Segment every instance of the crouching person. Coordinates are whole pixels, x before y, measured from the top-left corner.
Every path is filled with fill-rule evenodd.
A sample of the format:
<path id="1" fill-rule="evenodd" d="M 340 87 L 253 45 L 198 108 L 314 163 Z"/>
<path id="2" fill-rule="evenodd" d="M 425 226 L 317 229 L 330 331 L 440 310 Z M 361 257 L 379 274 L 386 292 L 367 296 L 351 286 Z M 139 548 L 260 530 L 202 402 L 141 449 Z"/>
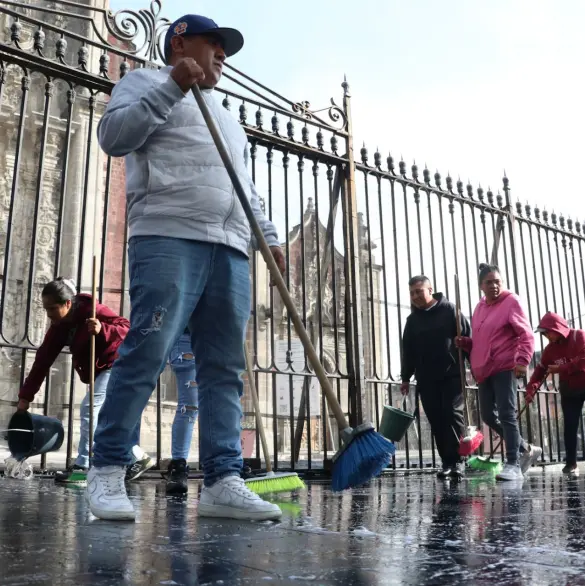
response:
<path id="1" fill-rule="evenodd" d="M 563 469 L 564 474 L 574 477 L 578 476 L 577 459 L 577 433 L 585 398 L 585 331 L 578 329 L 571 329 L 565 319 L 553 312 L 549 312 L 543 316 L 536 331 L 542 334 L 549 342 L 541 355 L 541 359 L 534 371 L 526 389 L 526 403 L 532 402 L 538 389 L 547 375 L 559 375 L 559 388 L 564 421 L 564 439 L 566 455 L 566 465 Z"/>

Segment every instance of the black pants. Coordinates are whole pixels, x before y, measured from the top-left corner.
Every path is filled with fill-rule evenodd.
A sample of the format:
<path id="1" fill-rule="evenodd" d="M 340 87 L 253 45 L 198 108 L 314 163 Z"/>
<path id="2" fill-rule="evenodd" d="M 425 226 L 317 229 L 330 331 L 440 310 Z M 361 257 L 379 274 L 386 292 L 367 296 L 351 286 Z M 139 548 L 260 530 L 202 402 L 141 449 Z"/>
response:
<path id="1" fill-rule="evenodd" d="M 566 455 L 566 460 L 568 465 L 575 465 L 577 462 L 577 434 L 583 407 L 585 400 L 585 391 L 583 392 L 576 392 L 566 395 L 561 393 L 561 403 L 564 419 L 564 439 Z"/>
<path id="2" fill-rule="evenodd" d="M 424 411 L 429 422 L 442 463 L 444 467 L 451 467 L 462 460 L 458 453 L 459 439 L 465 435 L 465 428 L 463 411 L 464 407 L 464 400 L 459 376 L 434 382 L 418 382 L 418 390 Z"/>

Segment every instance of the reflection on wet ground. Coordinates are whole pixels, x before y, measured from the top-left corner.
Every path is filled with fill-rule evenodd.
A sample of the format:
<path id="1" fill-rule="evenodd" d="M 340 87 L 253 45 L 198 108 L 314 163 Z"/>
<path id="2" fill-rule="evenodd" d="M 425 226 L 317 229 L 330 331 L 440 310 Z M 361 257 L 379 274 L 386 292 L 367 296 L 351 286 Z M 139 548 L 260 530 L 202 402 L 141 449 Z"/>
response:
<path id="1" fill-rule="evenodd" d="M 431 474 L 383 477 L 367 487 L 333 495 L 326 484 L 311 483 L 297 496 L 285 495 L 278 498 L 285 513 L 282 523 L 244 523 L 239 521 L 198 519 L 195 512 L 199 483 L 192 480 L 188 499 L 165 498 L 164 485 L 150 479 L 133 485 L 130 492 L 140 514 L 137 524 L 103 522 L 90 517 L 81 489 L 59 487 L 49 480 L 24 481 L 0 479 L 0 585 L 117 585 L 292 584 L 387 585 L 458 584 L 547 585 L 552 584 L 585 585 L 585 479 L 568 480 L 561 477 L 559 465 L 542 471 L 534 469 L 522 484 L 497 484 L 489 476 L 469 478 L 459 483 L 437 481 Z"/>

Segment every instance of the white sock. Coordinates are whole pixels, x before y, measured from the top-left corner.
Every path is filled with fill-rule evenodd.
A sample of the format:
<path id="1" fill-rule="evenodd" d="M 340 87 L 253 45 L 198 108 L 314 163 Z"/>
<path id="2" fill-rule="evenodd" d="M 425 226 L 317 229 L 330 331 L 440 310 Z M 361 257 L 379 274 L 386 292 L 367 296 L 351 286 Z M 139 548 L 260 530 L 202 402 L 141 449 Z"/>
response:
<path id="1" fill-rule="evenodd" d="M 135 445 L 132 449 L 132 452 L 137 461 L 144 459 L 146 457 L 146 453 L 139 445 Z"/>

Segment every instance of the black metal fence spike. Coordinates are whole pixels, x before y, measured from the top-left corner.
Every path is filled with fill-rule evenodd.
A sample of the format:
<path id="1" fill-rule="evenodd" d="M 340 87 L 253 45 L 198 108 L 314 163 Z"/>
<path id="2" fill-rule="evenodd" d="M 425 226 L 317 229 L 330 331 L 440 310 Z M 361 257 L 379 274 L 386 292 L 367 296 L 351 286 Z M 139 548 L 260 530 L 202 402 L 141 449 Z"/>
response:
<path id="1" fill-rule="evenodd" d="M 406 177 L 406 165 L 404 161 L 404 160 L 401 159 L 400 163 L 399 161 L 399 172 L 402 177 Z"/>
<path id="2" fill-rule="evenodd" d="M 63 35 L 56 41 L 55 49 L 56 47 L 56 57 L 61 63 L 65 63 L 66 54 L 68 45 L 67 41 Z"/>
<path id="3" fill-rule="evenodd" d="M 531 204 L 526 203 L 524 207 L 526 215 L 529 219 L 531 216 L 532 209 L 530 205 Z"/>
<path id="4" fill-rule="evenodd" d="M 440 174 L 437 169 L 434 175 L 435 186 L 439 189 L 441 189 L 441 183 L 442 179 Z M 448 179 L 449 179 L 448 175 L 447 178 Z"/>
<path id="5" fill-rule="evenodd" d="M 376 148 L 376 150 L 374 154 L 374 165 L 376 169 L 381 169 L 381 155 L 378 148 Z"/>
<path id="6" fill-rule="evenodd" d="M 411 171 L 413 179 L 418 182 L 418 178 L 419 176 L 418 171 L 418 167 L 416 164 L 416 162 L 415 161 L 411 168 Z"/>
<path id="7" fill-rule="evenodd" d="M 320 151 L 324 151 L 324 137 L 323 133 L 319 128 L 319 130 L 316 135 L 317 145 L 317 146 Z"/>
<path id="8" fill-rule="evenodd" d="M 43 51 L 44 49 L 46 36 L 41 26 L 35 31 L 34 36 L 34 50 L 39 55 L 43 56 Z"/>
<path id="9" fill-rule="evenodd" d="M 395 169 L 394 160 L 391 154 L 389 153 L 388 157 L 386 159 L 387 167 L 389 172 L 393 174 L 394 174 Z"/>
<path id="10" fill-rule="evenodd" d="M 263 127 L 263 113 L 260 107 L 259 106 L 255 114 L 256 126 L 260 131 Z"/>
<path id="11" fill-rule="evenodd" d="M 463 196 L 464 192 L 464 188 L 463 183 L 459 177 L 456 183 L 456 185 L 457 191 L 460 196 Z"/>
<path id="12" fill-rule="evenodd" d="M 363 145 L 360 151 L 361 160 L 364 165 L 368 165 L 368 151 L 365 145 L 365 143 L 363 143 Z"/>
<path id="13" fill-rule="evenodd" d="M 301 131 L 302 141 L 304 145 L 308 146 L 309 142 L 309 130 L 306 124 L 305 124 L 302 129 Z"/>
<path id="14" fill-rule="evenodd" d="M 333 134 L 330 139 L 331 149 L 332 153 L 337 155 L 338 153 L 338 140 L 337 135 Z"/>
<path id="15" fill-rule="evenodd" d="M 11 42 L 15 44 L 18 47 L 21 40 L 22 25 L 17 17 L 10 27 L 11 35 Z"/>
<path id="16" fill-rule="evenodd" d="M 239 120 L 242 125 L 246 125 L 248 116 L 247 114 L 247 110 L 246 103 L 243 101 L 239 108 Z"/>

